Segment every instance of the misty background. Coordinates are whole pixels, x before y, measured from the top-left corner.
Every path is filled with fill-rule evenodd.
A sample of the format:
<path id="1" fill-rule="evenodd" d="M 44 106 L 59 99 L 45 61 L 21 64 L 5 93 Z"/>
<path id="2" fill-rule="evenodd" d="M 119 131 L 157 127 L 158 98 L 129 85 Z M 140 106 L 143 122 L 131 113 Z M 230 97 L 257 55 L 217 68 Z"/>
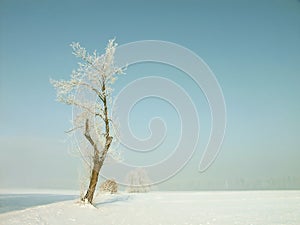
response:
<path id="1" fill-rule="evenodd" d="M 210 126 L 210 112 L 204 95 L 185 74 L 167 66 L 147 64 L 129 67 L 125 75 L 119 78 L 115 85 L 115 94 L 127 84 L 140 77 L 154 75 L 165 77 L 171 79 L 187 91 L 193 100 L 199 114 L 201 127 L 200 140 L 196 153 L 186 167 L 175 176 L 158 186 L 157 190 L 206 190 L 249 189 L 300 189 L 300 139 L 300 103 L 300 75 L 300 2 L 296 0 L 260 0 L 248 1 L 244 0 L 178 1 L 134 1 L 74 1 L 0 0 L 0 188 L 10 189 L 29 188 L 46 188 L 79 189 L 79 177 L 82 170 L 81 161 L 70 147 L 70 140 L 64 132 L 71 127 L 71 108 L 55 101 L 56 94 L 48 79 L 68 79 L 72 70 L 76 68 L 77 59 L 72 55 L 69 45 L 72 41 L 78 41 L 90 51 L 96 49 L 100 52 L 104 51 L 107 41 L 115 37 L 118 44 L 142 40 L 162 40 L 177 43 L 190 49 L 201 57 L 213 71 L 223 91 L 227 108 L 227 128 L 220 154 L 212 166 L 204 173 L 198 173 L 198 164 L 208 139 Z M 141 102 L 133 110 L 130 119 L 133 132 L 143 138 L 149 135 L 147 128 L 149 120 L 155 116 L 161 116 L 167 124 L 168 130 L 167 142 L 153 155 L 152 160 L 163 157 L 171 151 L 179 133 L 178 118 L 173 108 L 165 102 L 158 99 L 150 99 Z M 123 156 L 128 160 L 142 160 L 129 153 Z"/>

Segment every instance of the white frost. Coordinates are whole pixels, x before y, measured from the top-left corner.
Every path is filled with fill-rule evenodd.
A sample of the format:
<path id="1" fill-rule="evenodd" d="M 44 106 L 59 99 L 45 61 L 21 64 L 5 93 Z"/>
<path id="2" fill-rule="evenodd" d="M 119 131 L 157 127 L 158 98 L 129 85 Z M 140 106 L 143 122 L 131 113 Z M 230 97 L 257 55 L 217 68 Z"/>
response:
<path id="1" fill-rule="evenodd" d="M 0 214 L 0 224 L 7 225 L 32 224 L 86 224 L 123 225 L 127 224 L 133 225 L 174 224 L 183 225 L 187 224 L 204 225 L 251 225 L 249 224 L 258 225 L 300 225 L 300 191 L 241 191 L 239 192 L 154 192 L 138 194 L 129 194 L 125 193 L 114 195 L 99 195 L 95 200 L 95 207 L 90 205 L 83 205 L 75 201 L 68 201 L 42 206 L 31 208 L 25 210 Z"/>

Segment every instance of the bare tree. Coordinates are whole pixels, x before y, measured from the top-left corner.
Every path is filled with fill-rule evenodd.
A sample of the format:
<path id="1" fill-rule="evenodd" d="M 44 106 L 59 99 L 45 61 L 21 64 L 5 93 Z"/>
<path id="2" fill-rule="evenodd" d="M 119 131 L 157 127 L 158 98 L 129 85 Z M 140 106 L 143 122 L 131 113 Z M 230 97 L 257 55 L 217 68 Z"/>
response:
<path id="1" fill-rule="evenodd" d="M 128 188 L 127 189 L 128 192 L 133 193 L 149 192 L 151 188 L 150 182 L 151 184 L 150 178 L 149 178 L 146 170 L 141 168 L 139 168 L 129 172 L 126 177 L 126 179 L 129 184 Z"/>
<path id="2" fill-rule="evenodd" d="M 85 143 L 87 148 L 91 150 L 91 160 L 90 164 L 91 168 L 91 172 L 88 189 L 83 197 L 82 195 L 82 200 L 92 203 L 98 180 L 99 173 L 108 154 L 113 138 L 111 129 L 112 123 L 108 109 L 109 109 L 111 102 L 112 85 L 116 79 L 115 75 L 122 74 L 124 70 L 114 65 L 114 55 L 117 45 L 114 40 L 110 40 L 103 55 L 98 55 L 96 51 L 92 54 L 88 53 L 85 48 L 81 47 L 79 43 L 72 43 L 73 54 L 82 60 L 78 65 L 78 69 L 72 72 L 70 80 L 52 80 L 50 81 L 57 90 L 57 100 L 73 107 L 80 112 L 73 119 L 73 127 L 69 132 L 79 131 Z"/>

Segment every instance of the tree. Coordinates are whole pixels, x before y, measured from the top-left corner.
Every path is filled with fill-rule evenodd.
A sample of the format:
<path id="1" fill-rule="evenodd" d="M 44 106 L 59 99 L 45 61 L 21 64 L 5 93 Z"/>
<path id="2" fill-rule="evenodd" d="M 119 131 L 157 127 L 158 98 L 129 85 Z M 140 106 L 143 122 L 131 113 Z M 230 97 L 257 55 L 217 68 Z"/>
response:
<path id="1" fill-rule="evenodd" d="M 88 189 L 83 197 L 82 195 L 82 200 L 92 203 L 98 180 L 99 174 L 112 143 L 113 137 L 111 129 L 112 124 L 112 120 L 109 115 L 109 109 L 111 105 L 111 97 L 112 89 L 111 87 L 116 79 L 116 74 L 123 74 L 124 69 L 114 65 L 114 56 L 117 45 L 114 39 L 109 41 L 104 54 L 100 55 L 95 51 L 93 54 L 89 54 L 85 48 L 81 47 L 79 43 L 72 43 L 73 54 L 82 60 L 78 64 L 78 69 L 73 71 L 69 80 L 52 80 L 50 81 L 57 91 L 57 100 L 68 105 L 75 107 L 79 112 L 73 120 L 73 127 L 69 132 L 79 131 L 91 154 L 91 164 L 90 162 L 91 172 Z"/>
<path id="2" fill-rule="evenodd" d="M 145 169 L 140 168 L 131 171 L 127 174 L 126 179 L 129 184 L 128 188 L 127 189 L 128 192 L 133 193 L 149 192 L 150 190 L 150 184 L 151 182 Z"/>

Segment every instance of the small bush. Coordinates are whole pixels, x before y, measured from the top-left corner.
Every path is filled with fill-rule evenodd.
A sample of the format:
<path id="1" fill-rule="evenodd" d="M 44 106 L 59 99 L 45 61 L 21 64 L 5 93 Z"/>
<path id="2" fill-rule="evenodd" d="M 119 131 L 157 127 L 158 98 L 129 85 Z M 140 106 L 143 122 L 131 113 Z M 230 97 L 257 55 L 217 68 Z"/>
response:
<path id="1" fill-rule="evenodd" d="M 118 189 L 118 184 L 114 181 L 116 180 L 107 180 L 103 182 L 100 186 L 100 192 L 110 192 L 112 194 L 117 193 Z"/>

